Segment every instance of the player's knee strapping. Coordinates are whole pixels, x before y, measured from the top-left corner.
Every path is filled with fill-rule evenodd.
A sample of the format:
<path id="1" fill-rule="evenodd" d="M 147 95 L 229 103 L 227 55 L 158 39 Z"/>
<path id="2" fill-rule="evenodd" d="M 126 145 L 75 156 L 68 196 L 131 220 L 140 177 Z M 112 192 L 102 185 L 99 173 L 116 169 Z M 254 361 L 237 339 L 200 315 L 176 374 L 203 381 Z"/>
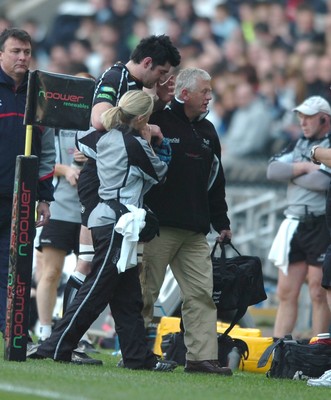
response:
<path id="1" fill-rule="evenodd" d="M 94 249 L 93 245 L 80 244 L 79 247 L 79 253 L 78 257 L 82 260 L 84 261 L 91 262 L 93 258 L 95 251 L 94 253 Z"/>

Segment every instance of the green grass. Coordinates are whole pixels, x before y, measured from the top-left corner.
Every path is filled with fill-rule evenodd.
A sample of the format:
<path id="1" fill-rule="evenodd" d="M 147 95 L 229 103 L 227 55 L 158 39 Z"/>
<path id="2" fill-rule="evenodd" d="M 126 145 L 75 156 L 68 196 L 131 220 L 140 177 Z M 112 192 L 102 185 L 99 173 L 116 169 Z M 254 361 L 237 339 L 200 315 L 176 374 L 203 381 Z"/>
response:
<path id="1" fill-rule="evenodd" d="M 193 400 L 197 399 L 238 400 L 242 399 L 255 400 L 324 400 L 330 398 L 330 388 L 316 388 L 308 387 L 304 381 L 279 380 L 266 378 L 264 374 L 237 371 L 232 377 L 225 377 L 203 374 L 187 374 L 183 372 L 183 367 L 179 367 L 172 373 L 127 370 L 115 367 L 119 357 L 110 355 L 108 350 L 94 356 L 103 360 L 104 366 L 82 366 L 60 363 L 49 360 L 29 360 L 22 362 L 3 361 L 3 342 L 0 338 L 0 400 L 31 400 L 48 399 L 71 400 L 110 400 Z"/>

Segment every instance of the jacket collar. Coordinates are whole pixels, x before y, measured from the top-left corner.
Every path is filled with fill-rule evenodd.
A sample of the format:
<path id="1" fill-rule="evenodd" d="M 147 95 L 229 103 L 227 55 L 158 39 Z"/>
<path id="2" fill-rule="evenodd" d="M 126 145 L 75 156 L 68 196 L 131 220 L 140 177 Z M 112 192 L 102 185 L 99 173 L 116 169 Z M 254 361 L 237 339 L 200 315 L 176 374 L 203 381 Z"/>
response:
<path id="1" fill-rule="evenodd" d="M 15 88 L 15 82 L 10 76 L 5 73 L 1 67 L 0 68 L 0 84 L 4 84 L 13 88 Z M 19 85 L 18 90 L 21 88 L 26 86 L 28 81 L 28 77 L 29 71 L 27 71 L 21 84 Z"/>
<path id="2" fill-rule="evenodd" d="M 184 111 L 184 102 L 181 100 L 177 98 L 174 98 L 171 102 L 169 106 L 166 106 L 169 108 L 181 118 L 186 120 L 189 122 L 198 122 L 204 119 L 205 119 L 209 112 L 210 111 L 203 113 L 192 121 L 189 121 Z"/>

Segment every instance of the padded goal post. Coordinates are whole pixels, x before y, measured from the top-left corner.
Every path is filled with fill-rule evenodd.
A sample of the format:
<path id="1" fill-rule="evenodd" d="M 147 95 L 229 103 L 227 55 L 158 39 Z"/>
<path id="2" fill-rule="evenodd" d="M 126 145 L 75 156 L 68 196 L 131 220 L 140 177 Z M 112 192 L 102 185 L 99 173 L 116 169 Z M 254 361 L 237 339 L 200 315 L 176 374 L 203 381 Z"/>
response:
<path id="1" fill-rule="evenodd" d="M 17 156 L 16 163 L 12 217 L 9 263 L 8 283 L 7 294 L 7 303 L 4 359 L 11 361 L 26 361 L 26 356 L 29 320 L 29 311 L 32 270 L 33 247 L 35 232 L 35 212 L 36 190 L 38 175 L 38 158 L 35 156 Z"/>

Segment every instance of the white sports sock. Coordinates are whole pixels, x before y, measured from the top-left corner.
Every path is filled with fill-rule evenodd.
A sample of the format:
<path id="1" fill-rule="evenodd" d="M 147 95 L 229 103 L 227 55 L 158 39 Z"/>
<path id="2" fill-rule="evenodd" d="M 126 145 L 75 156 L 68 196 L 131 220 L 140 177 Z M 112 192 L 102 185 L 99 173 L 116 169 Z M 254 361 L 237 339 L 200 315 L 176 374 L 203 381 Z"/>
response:
<path id="1" fill-rule="evenodd" d="M 78 271 L 74 271 L 72 274 L 72 276 L 77 278 L 79 281 L 84 282 L 84 281 L 86 277 L 87 276 L 82 273 Z"/>
<path id="2" fill-rule="evenodd" d="M 39 333 L 38 335 L 40 340 L 45 340 L 49 337 L 50 337 L 52 330 L 52 326 L 50 325 L 40 325 L 39 329 Z"/>

